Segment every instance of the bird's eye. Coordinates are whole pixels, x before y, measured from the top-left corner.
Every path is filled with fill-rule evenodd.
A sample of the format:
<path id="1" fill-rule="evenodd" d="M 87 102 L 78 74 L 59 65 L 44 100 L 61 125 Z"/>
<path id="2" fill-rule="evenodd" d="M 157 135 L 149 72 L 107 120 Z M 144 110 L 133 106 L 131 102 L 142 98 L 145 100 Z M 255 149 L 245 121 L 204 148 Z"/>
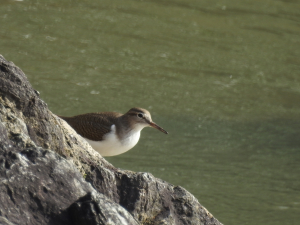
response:
<path id="1" fill-rule="evenodd" d="M 143 114 L 142 113 L 138 113 L 137 115 L 139 118 L 143 118 Z"/>

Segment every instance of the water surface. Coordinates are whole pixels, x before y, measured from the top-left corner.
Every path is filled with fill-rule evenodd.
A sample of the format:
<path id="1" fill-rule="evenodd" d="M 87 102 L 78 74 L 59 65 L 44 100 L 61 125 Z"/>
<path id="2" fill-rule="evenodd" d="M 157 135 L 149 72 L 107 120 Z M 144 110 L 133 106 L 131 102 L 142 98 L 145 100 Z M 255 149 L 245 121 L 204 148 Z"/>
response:
<path id="1" fill-rule="evenodd" d="M 300 219 L 300 137 L 299 117 L 300 111 L 300 1 L 249 0 L 241 1 L 236 0 L 228 1 L 222 0 L 198 1 L 194 0 L 126 1 L 59 0 L 11 1 L 0 1 L 0 54 L 17 65 L 25 72 L 34 88 L 38 90 L 53 112 L 62 115 L 71 115 L 96 111 L 117 111 L 125 113 L 131 107 L 137 106 L 149 109 L 155 122 L 169 131 L 169 136 L 150 128 L 143 130 L 140 143 L 126 154 L 106 159 L 117 167 L 137 171 L 146 171 L 173 184 L 182 186 L 194 194 L 205 207 L 224 224 L 298 224 Z"/>

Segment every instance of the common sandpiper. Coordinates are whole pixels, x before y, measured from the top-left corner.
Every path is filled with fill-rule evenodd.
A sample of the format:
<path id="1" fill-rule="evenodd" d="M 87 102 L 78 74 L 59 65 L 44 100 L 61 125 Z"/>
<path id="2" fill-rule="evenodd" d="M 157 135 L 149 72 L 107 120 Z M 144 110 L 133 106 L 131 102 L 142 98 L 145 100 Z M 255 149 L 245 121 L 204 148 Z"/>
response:
<path id="1" fill-rule="evenodd" d="M 103 156 L 112 156 L 121 154 L 133 148 L 137 143 L 140 137 L 140 133 L 142 129 L 149 126 L 155 128 L 164 133 L 167 134 L 169 133 L 152 121 L 150 112 L 145 109 L 139 108 L 133 108 L 124 114 L 114 112 L 110 112 L 88 113 L 70 117 L 58 116 L 63 119 L 79 134 L 98 152 Z"/>

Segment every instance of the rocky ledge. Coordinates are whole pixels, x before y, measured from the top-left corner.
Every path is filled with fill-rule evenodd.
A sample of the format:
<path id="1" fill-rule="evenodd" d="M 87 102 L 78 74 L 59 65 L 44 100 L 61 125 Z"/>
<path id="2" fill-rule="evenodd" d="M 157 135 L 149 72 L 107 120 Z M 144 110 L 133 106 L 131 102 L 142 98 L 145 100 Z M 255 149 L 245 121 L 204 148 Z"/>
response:
<path id="1" fill-rule="evenodd" d="M 40 99 L 38 91 L 33 89 L 23 72 L 11 62 L 6 61 L 0 54 L 0 224 L 9 225 L 23 224 L 30 225 L 52 224 L 59 225 L 91 225 L 114 224 L 118 225 L 135 224 L 153 225 L 160 224 L 188 224 L 221 225 L 197 200 L 194 196 L 179 186 L 175 186 L 155 177 L 149 173 L 126 171 L 116 168 L 109 163 L 96 152 L 62 120 L 49 111 L 47 104 Z"/>

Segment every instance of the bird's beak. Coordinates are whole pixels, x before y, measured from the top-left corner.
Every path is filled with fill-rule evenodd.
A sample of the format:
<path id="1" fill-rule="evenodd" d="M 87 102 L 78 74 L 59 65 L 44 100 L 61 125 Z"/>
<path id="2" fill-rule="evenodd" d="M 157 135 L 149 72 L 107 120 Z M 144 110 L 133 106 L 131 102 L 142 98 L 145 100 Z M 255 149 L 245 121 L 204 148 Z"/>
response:
<path id="1" fill-rule="evenodd" d="M 155 123 L 153 122 L 149 122 L 149 125 L 152 127 L 157 129 L 162 132 L 166 134 L 168 134 L 168 132 L 163 129 L 163 128 L 159 126 Z"/>

